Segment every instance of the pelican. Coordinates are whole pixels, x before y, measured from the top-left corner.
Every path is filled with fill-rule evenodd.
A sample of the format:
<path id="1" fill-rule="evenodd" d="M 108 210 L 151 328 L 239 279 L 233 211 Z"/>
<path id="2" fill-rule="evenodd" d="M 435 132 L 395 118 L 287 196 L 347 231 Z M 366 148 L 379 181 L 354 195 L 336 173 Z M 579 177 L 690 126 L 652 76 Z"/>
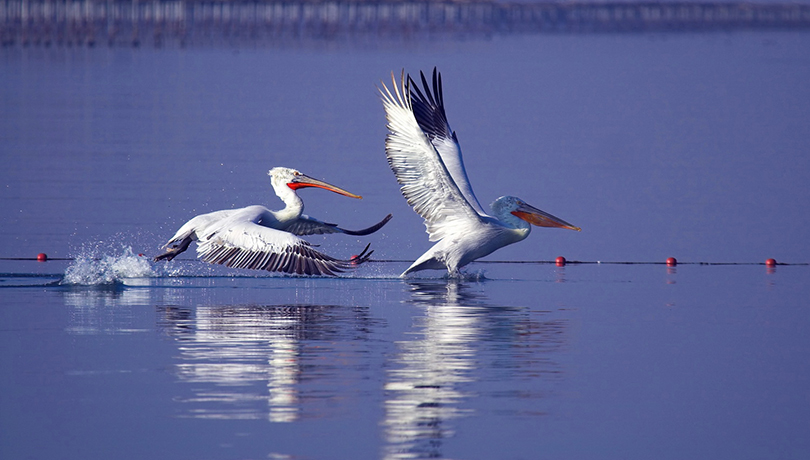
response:
<path id="1" fill-rule="evenodd" d="M 391 218 L 390 214 L 377 224 L 362 230 L 349 230 L 316 219 L 303 214 L 304 204 L 295 191 L 305 187 L 317 187 L 353 198 L 362 198 L 343 189 L 305 175 L 295 169 L 276 167 L 268 171 L 273 189 L 286 206 L 280 211 L 271 211 L 263 206 L 255 205 L 237 209 L 216 211 L 194 217 L 180 228 L 177 232 L 164 246 L 165 252 L 155 257 L 154 261 L 171 260 L 188 248 L 192 241 L 197 241 L 197 255 L 202 261 L 232 267 L 311 275 L 334 275 L 367 261 L 373 251 L 368 251 L 368 246 L 358 255 L 349 260 L 340 260 L 317 251 L 306 241 L 297 236 L 303 235 L 337 233 L 352 235 L 368 235 L 382 228 Z"/>
<path id="2" fill-rule="evenodd" d="M 403 71 L 399 84 L 392 73 L 392 91 L 383 83 L 380 91 L 387 119 L 388 133 L 385 144 L 386 156 L 407 201 L 424 220 L 429 240 L 436 243 L 400 275 L 428 269 L 446 269 L 451 276 L 457 275 L 460 268 L 503 247 L 524 240 L 530 233 L 531 225 L 562 228 L 579 231 L 582 230 L 513 196 L 503 196 L 491 203 L 491 215 L 484 211 L 474 194 L 466 173 L 458 140 L 447 121 L 443 99 L 441 76 L 434 67 L 432 85 L 432 93 L 424 74 L 420 72 L 423 90 Z"/>

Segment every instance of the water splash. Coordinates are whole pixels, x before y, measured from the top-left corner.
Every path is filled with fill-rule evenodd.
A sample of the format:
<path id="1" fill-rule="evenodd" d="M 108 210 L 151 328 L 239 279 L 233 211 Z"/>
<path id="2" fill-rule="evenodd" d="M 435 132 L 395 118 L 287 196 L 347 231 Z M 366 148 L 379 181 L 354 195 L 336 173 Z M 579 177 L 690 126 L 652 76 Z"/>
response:
<path id="1" fill-rule="evenodd" d="M 101 286 L 122 283 L 126 280 L 156 277 L 158 275 L 150 264 L 148 258 L 135 254 L 130 247 L 121 247 L 121 253 L 115 254 L 98 254 L 97 250 L 84 250 L 66 270 L 60 284 L 67 285 Z"/>

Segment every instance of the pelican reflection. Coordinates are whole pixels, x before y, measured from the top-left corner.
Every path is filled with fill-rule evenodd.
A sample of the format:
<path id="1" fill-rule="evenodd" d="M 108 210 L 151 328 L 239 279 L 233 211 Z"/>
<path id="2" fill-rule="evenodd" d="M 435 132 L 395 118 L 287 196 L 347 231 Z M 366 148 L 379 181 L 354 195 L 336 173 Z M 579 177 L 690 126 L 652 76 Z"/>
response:
<path id="1" fill-rule="evenodd" d="M 534 320 L 528 308 L 491 305 L 481 283 L 468 283 L 457 280 L 409 282 L 410 303 L 422 309 L 423 315 L 414 318 L 412 339 L 397 343 L 399 351 L 386 375 L 385 416 L 383 423 L 387 443 L 384 454 L 385 459 L 443 458 L 443 442 L 454 435 L 454 419 L 472 415 L 482 368 L 504 368 L 504 379 L 524 378 L 534 380 L 545 372 L 558 372 L 552 360 L 527 360 L 528 348 L 543 351 L 559 348 L 562 338 L 559 332 L 565 328 L 564 322 L 552 321 L 547 324 Z"/>
<path id="2" fill-rule="evenodd" d="M 284 305 L 278 306 L 202 306 L 195 308 L 159 307 L 166 332 L 177 340 L 180 352 L 175 372 L 181 381 L 196 384 L 191 387 L 192 396 L 179 399 L 188 405 L 188 415 L 197 418 L 249 419 L 267 418 L 270 422 L 293 422 L 300 418 L 308 403 L 308 392 L 302 388 L 304 380 L 326 378 L 339 367 L 329 369 L 329 354 L 334 354 L 327 344 L 362 340 L 362 335 L 368 333 L 370 320 L 365 308 L 327 305 Z M 317 356 L 307 350 L 317 348 Z"/>
<path id="3" fill-rule="evenodd" d="M 463 384 L 471 381 L 475 364 L 475 352 L 473 343 L 479 335 L 480 307 L 470 306 L 476 302 L 475 296 L 469 295 L 467 287 L 456 282 L 440 283 L 410 283 L 412 298 L 411 302 L 424 308 L 424 316 L 416 318 L 414 339 L 398 343 L 399 352 L 395 359 L 397 366 L 387 372 L 384 426 L 388 445 L 385 459 L 422 458 L 441 458 L 441 440 L 453 435 L 451 420 L 472 413 L 463 402 L 473 395 L 463 388 Z"/>

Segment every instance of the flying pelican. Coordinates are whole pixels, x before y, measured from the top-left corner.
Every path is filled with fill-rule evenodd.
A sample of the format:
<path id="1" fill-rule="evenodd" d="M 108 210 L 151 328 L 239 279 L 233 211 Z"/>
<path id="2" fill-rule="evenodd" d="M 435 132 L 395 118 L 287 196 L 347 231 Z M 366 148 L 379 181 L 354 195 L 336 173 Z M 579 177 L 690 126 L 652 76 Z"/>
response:
<path id="1" fill-rule="evenodd" d="M 392 91 L 383 83 L 380 91 L 387 118 L 386 156 L 407 201 L 424 220 L 429 240 L 437 243 L 416 260 L 402 275 L 426 269 L 447 269 L 450 275 L 457 275 L 460 268 L 505 246 L 525 239 L 530 233 L 531 225 L 564 228 L 579 231 L 582 230 L 513 196 L 503 196 L 491 203 L 491 216 L 484 211 L 473 192 L 464 167 L 460 146 L 455 133 L 450 129 L 445 112 L 440 74 L 434 67 L 431 91 L 424 74 L 420 72 L 424 93 L 404 70 L 398 85 L 392 73 Z"/>
<path id="2" fill-rule="evenodd" d="M 281 211 L 271 211 L 263 206 L 255 205 L 239 209 L 222 210 L 196 216 L 181 227 L 165 246 L 165 252 L 155 257 L 154 261 L 171 260 L 187 249 L 192 241 L 197 241 L 197 255 L 203 261 L 232 267 L 311 275 L 334 275 L 367 261 L 373 251 L 368 251 L 368 246 L 358 255 L 349 260 L 339 260 L 314 250 L 310 244 L 296 235 L 339 233 L 351 235 L 367 235 L 377 231 L 392 218 L 390 214 L 377 224 L 362 230 L 352 231 L 316 219 L 303 214 L 304 204 L 295 191 L 305 187 L 316 187 L 354 198 L 362 198 L 343 189 L 305 175 L 294 169 L 275 167 L 268 172 L 273 189 L 286 206 Z"/>

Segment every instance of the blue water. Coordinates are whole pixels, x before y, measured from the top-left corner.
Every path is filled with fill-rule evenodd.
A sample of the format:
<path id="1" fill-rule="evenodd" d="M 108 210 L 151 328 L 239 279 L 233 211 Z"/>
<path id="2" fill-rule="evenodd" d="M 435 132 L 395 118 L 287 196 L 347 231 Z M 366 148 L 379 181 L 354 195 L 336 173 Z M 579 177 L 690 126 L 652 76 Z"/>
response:
<path id="1" fill-rule="evenodd" d="M 522 35 L 423 42 L 282 47 L 100 48 L 0 48 L 0 259 L 0 458 L 549 459 L 803 459 L 810 451 L 806 430 L 810 422 L 809 263 L 810 133 L 810 34 L 798 32 L 743 32 L 706 34 Z M 443 73 L 448 117 L 461 142 L 471 182 L 482 204 L 509 193 L 583 228 L 582 232 L 536 229 L 528 239 L 469 266 L 465 279 L 447 280 L 439 272 L 403 281 L 396 276 L 429 246 L 422 222 L 401 197 L 383 154 L 384 116 L 375 87 L 392 72 L 430 70 L 436 64 Z M 349 228 L 370 226 L 391 211 L 395 217 L 382 231 L 364 238 L 335 235 L 308 238 L 330 254 L 348 257 L 370 242 L 378 259 L 339 279 L 287 277 L 204 265 L 188 254 L 166 265 L 149 259 L 190 216 L 254 203 L 279 208 L 265 172 L 273 166 L 290 166 L 364 196 L 358 201 L 314 189 L 302 191 L 308 214 Z M 559 267 L 546 262 L 560 256 L 589 263 Z M 28 260 L 42 251 L 54 260 L 44 263 Z M 682 262 L 675 268 L 660 264 L 670 255 Z M 767 257 L 792 265 L 762 266 Z"/>
<path id="2" fill-rule="evenodd" d="M 810 351 L 807 340 L 807 267 L 778 267 L 771 273 L 761 266 L 567 266 L 503 264 L 485 266 L 486 280 L 462 281 L 379 278 L 319 279 L 251 277 L 167 277 L 127 279 L 115 286 L 2 289 L 3 411 L 3 458 L 53 458 L 68 450 L 83 458 L 385 458 L 803 458 L 810 448 L 806 435 Z"/>

